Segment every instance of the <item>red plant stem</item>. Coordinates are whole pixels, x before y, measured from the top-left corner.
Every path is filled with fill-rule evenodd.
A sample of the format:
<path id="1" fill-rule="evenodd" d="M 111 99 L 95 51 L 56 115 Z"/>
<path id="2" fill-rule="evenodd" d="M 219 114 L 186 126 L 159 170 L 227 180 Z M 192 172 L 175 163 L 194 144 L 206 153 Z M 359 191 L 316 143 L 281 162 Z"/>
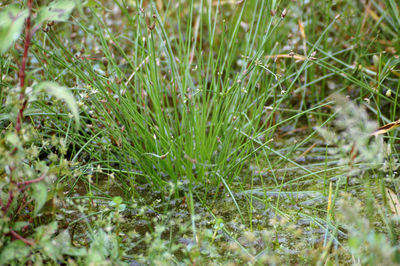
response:
<path id="1" fill-rule="evenodd" d="M 25 227 L 22 227 L 21 231 L 24 232 L 27 230 L 32 223 L 32 218 L 27 222 L 30 224 L 23 226 Z"/>
<path id="2" fill-rule="evenodd" d="M 14 217 L 17 217 L 23 208 L 24 206 L 23 202 L 24 204 L 25 200 L 26 202 L 27 194 L 24 194 L 20 204 L 19 205 L 18 209 L 15 213 Z"/>
<path id="3" fill-rule="evenodd" d="M 10 230 L 10 234 L 17 239 L 21 240 L 22 241 L 27 245 L 32 246 L 34 245 L 34 241 L 33 243 L 32 241 L 25 238 L 19 235 L 19 234 L 12 230 Z"/>
<path id="4" fill-rule="evenodd" d="M 19 73 L 21 92 L 20 97 L 21 101 L 24 97 L 24 90 L 21 88 L 24 88 L 25 82 L 25 74 L 26 62 L 27 60 L 31 37 L 31 22 L 32 4 L 33 0 L 28 0 L 27 3 L 29 11 L 29 14 L 27 20 L 26 18 L 26 22 L 25 35 L 26 33 L 25 39 L 24 52 L 23 56 Z"/>
<path id="5" fill-rule="evenodd" d="M 16 146 L 12 151 L 10 155 L 11 156 L 12 156 L 17 152 L 18 148 Z"/>
<path id="6" fill-rule="evenodd" d="M 20 132 L 21 128 L 21 122 L 23 115 L 23 113 L 25 109 L 27 104 L 27 100 L 24 100 L 23 104 L 18 113 L 16 127 L 16 131 L 19 132 Z M 24 92 L 21 92 L 20 97 L 21 100 L 21 95 L 23 100 L 24 96 Z"/>
<path id="7" fill-rule="evenodd" d="M 13 200 L 14 196 L 13 192 L 11 189 L 9 192 L 8 202 L 7 200 L 7 205 L 2 208 L 4 213 L 8 213 L 7 212 Z"/>
<path id="8" fill-rule="evenodd" d="M 19 77 L 20 89 L 21 89 L 19 98 L 21 101 L 24 100 L 23 104 L 18 113 L 17 119 L 16 128 L 17 133 L 19 133 L 21 129 L 21 122 L 23 115 L 23 113 L 25 109 L 27 104 L 27 100 L 25 99 L 24 101 L 25 95 L 25 87 L 26 65 L 28 56 L 28 52 L 30 44 L 31 38 L 31 24 L 32 4 L 33 0 L 28 0 L 27 3 L 29 11 L 29 14 L 27 20 L 26 18 L 25 37 L 24 52 L 19 72 Z"/>
<path id="9" fill-rule="evenodd" d="M 31 184 L 40 182 L 41 181 L 45 178 L 45 174 L 43 174 L 38 178 L 26 181 L 20 182 L 19 182 L 15 185 L 19 187 L 23 186 L 26 186 Z"/>

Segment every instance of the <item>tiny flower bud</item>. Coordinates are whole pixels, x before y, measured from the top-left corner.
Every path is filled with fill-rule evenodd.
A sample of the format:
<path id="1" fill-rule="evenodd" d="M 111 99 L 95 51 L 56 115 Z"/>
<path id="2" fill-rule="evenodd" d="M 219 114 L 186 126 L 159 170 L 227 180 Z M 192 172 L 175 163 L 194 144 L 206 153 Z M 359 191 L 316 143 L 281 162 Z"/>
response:
<path id="1" fill-rule="evenodd" d="M 286 8 L 282 11 L 281 16 L 281 18 L 284 18 L 287 14 L 287 9 Z"/>
<path id="2" fill-rule="evenodd" d="M 102 59 L 102 63 L 106 68 L 108 64 L 108 61 L 106 57 L 103 57 Z"/>

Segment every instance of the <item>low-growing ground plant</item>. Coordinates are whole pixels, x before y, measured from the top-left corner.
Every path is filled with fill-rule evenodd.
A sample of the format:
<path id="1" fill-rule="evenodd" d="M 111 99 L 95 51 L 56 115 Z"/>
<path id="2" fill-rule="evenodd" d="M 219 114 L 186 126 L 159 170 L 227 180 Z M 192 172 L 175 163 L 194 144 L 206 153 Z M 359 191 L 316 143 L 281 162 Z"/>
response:
<path id="1" fill-rule="evenodd" d="M 285 265 L 400 264 L 398 219 L 400 213 L 398 171 L 397 103 L 400 86 L 398 69 L 400 14 L 399 5 L 394 1 L 268 1 L 264 0 L 234 1 L 123 1 L 37 1 L 5 1 L 0 4 L 0 214 L 0 261 L 5 264 L 150 265 Z"/>
<path id="2" fill-rule="evenodd" d="M 57 184 L 56 180 L 60 173 L 70 175 L 69 161 L 65 159 L 67 144 L 64 136 L 47 136 L 41 131 L 42 121 L 32 118 L 29 122 L 25 117 L 26 113 L 34 110 L 35 101 L 44 100 L 46 96 L 54 96 L 65 101 L 79 125 L 78 111 L 74 97 L 68 89 L 52 81 L 42 81 L 35 84 L 31 82 L 28 70 L 28 55 L 31 42 L 36 32 L 42 28 L 47 23 L 52 25 L 56 21 L 66 21 L 75 4 L 65 1 L 58 1 L 41 7 L 33 17 L 33 1 L 27 1 L 27 7 L 16 4 L 6 6 L 0 13 L 0 19 L 2 23 L 0 27 L 0 52 L 4 55 L 18 38 L 22 30 L 25 29 L 25 36 L 21 61 L 18 65 L 18 83 L 10 80 L 4 80 L 2 87 L 2 98 L 3 104 L 2 111 L 0 143 L 0 216 L 0 259 L 3 264 L 16 263 L 43 263 L 50 260 L 54 263 L 58 261 L 65 261 L 66 256 L 82 256 L 86 251 L 69 245 L 69 234 L 67 230 L 61 228 L 55 216 L 55 209 L 63 204 L 63 184 Z M 8 73 L 13 66 L 7 58 L 2 58 L 2 77 L 7 77 Z"/>

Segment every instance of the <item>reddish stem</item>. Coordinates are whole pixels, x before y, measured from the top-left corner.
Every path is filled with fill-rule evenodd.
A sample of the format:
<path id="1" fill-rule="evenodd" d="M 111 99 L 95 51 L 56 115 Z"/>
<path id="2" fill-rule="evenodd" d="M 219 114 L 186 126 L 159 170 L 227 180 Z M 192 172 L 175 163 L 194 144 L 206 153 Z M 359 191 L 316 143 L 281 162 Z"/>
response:
<path id="1" fill-rule="evenodd" d="M 18 216 L 22 209 L 23 209 L 24 205 L 23 203 L 26 201 L 27 196 L 28 195 L 24 194 L 20 204 L 19 205 L 18 209 L 15 214 L 14 217 L 14 218 Z"/>
<path id="2" fill-rule="evenodd" d="M 28 56 L 28 52 L 30 44 L 31 38 L 31 24 L 32 4 L 33 0 L 28 0 L 27 3 L 29 11 L 29 14 L 27 20 L 26 18 L 25 37 L 24 52 L 19 72 L 19 76 L 20 88 L 21 90 L 19 98 L 21 101 L 24 100 L 23 104 L 18 113 L 17 121 L 16 126 L 16 131 L 19 133 L 21 129 L 21 122 L 23 115 L 23 113 L 25 109 L 27 104 L 27 100 L 25 99 L 24 101 L 25 95 L 25 87 L 26 65 Z"/>
<path id="3" fill-rule="evenodd" d="M 41 181 L 45 178 L 45 174 L 43 174 L 38 178 L 26 181 L 20 182 L 19 182 L 15 185 L 19 187 L 23 186 L 26 186 L 31 184 L 40 182 Z"/>
<path id="4" fill-rule="evenodd" d="M 29 14 L 27 20 L 26 18 L 26 22 L 25 35 L 26 33 L 25 39 L 24 52 L 23 56 L 19 73 L 20 82 L 20 86 L 22 88 L 20 89 L 24 88 L 25 80 L 25 74 L 26 62 L 27 60 L 31 37 L 31 22 L 32 4 L 33 0 L 28 0 L 27 3 L 29 11 Z M 24 99 L 24 91 L 25 90 L 21 90 L 20 100 Z"/>
<path id="5" fill-rule="evenodd" d="M 11 189 L 9 192 L 8 202 L 7 200 L 7 205 L 2 208 L 4 213 L 8 213 L 7 212 L 13 200 L 14 196 L 13 192 Z"/>
<path id="6" fill-rule="evenodd" d="M 32 217 L 28 222 L 29 224 L 24 226 L 21 230 L 23 232 L 24 232 L 28 229 L 32 222 Z"/>
<path id="7" fill-rule="evenodd" d="M 27 100 L 25 99 L 22 106 L 19 111 L 18 113 L 16 127 L 17 132 L 20 132 L 21 128 L 21 122 L 23 115 L 23 113 L 25 109 L 27 104 Z M 21 95 L 23 100 L 24 96 L 24 92 L 21 92 L 20 97 L 21 100 Z"/>
<path id="8" fill-rule="evenodd" d="M 12 230 L 10 230 L 10 233 L 13 237 L 22 241 L 27 245 L 32 246 L 34 245 L 34 242 L 23 237 L 19 235 L 19 234 Z"/>

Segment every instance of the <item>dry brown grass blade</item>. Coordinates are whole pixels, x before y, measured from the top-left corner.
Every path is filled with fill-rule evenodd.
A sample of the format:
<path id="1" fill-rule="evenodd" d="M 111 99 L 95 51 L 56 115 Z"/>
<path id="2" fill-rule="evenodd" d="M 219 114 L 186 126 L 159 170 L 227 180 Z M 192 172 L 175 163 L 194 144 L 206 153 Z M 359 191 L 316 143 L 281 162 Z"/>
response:
<path id="1" fill-rule="evenodd" d="M 295 159 L 298 160 L 299 160 L 299 159 L 306 156 L 317 144 L 318 143 L 315 143 L 313 144 L 308 148 L 299 156 Z"/>
<path id="2" fill-rule="evenodd" d="M 271 55 L 265 56 L 266 59 L 273 58 L 275 60 L 283 58 L 292 58 L 296 60 L 297 61 L 303 61 L 308 59 L 310 59 L 302 55 L 296 54 L 292 53 L 294 54 L 285 54 Z M 309 58 L 312 59 L 314 58 Z"/>
<path id="3" fill-rule="evenodd" d="M 303 47 L 304 55 L 307 56 L 307 51 L 306 36 L 305 32 L 304 25 L 300 19 L 298 21 L 298 25 L 299 29 L 303 44 Z"/>
<path id="4" fill-rule="evenodd" d="M 400 213 L 400 204 L 399 199 L 396 194 L 396 193 L 391 190 L 387 188 L 386 189 L 386 196 L 388 200 L 389 207 L 393 214 L 399 215 Z"/>
<path id="5" fill-rule="evenodd" d="M 371 134 L 375 136 L 378 135 L 383 134 L 400 126 L 400 119 L 396 121 L 385 125 L 381 127 L 380 127 Z"/>
<path id="6" fill-rule="evenodd" d="M 237 4 L 236 5 L 240 4 L 245 0 L 237 0 L 239 1 L 231 0 L 226 0 L 228 1 L 223 1 L 217 2 L 219 1 L 213 1 L 212 6 L 214 6 L 221 5 L 221 6 L 229 4 L 229 5 L 233 5 Z"/>

